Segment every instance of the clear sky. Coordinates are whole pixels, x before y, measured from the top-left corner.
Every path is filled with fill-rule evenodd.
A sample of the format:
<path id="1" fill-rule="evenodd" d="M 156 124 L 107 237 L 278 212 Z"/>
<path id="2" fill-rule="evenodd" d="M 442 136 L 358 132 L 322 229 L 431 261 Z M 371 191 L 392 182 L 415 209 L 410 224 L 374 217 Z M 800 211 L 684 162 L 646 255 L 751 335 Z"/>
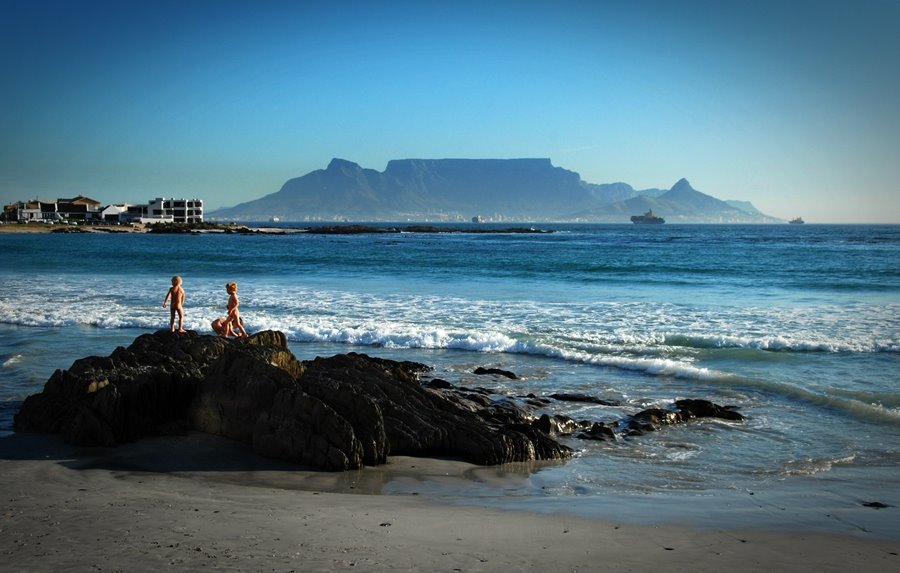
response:
<path id="1" fill-rule="evenodd" d="M 812 222 L 900 222 L 900 0 L 515 0 L 374 1 L 84 0 L 0 0 L 0 197 L 2 201 L 87 195 L 102 202 L 144 202 L 157 196 L 203 198 L 208 209 L 236 204 L 277 191 L 285 181 L 323 167 L 336 156 L 382 172 L 391 158 L 546 158 L 594 183 L 624 181 L 638 188 L 668 188 L 683 176 L 697 189 L 722 199 L 750 200 L 765 213 L 787 219 L 799 215 Z"/>

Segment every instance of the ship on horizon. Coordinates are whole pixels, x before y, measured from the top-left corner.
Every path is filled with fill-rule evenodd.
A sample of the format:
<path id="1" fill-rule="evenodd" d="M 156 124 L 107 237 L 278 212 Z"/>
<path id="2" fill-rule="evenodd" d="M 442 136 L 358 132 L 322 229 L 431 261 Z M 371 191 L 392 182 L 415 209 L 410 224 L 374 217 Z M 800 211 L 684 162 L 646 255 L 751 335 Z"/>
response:
<path id="1" fill-rule="evenodd" d="M 660 224 L 665 223 L 664 219 L 655 215 L 652 210 L 653 209 L 647 211 L 644 215 L 639 215 L 631 216 L 631 221 L 636 224 Z"/>
<path id="2" fill-rule="evenodd" d="M 797 217 L 795 218 L 790 220 L 788 224 L 803 224 L 806 222 L 801 218 L 803 217 Z"/>

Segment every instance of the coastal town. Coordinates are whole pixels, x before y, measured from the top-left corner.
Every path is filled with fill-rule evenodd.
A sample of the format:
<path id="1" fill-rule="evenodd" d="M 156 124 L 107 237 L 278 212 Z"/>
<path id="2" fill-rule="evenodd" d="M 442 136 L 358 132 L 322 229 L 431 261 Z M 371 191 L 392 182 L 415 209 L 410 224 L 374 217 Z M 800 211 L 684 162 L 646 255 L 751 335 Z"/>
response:
<path id="1" fill-rule="evenodd" d="M 38 199 L 15 202 L 4 206 L 2 217 L 3 223 L 72 224 L 141 225 L 175 223 L 202 223 L 204 218 L 203 203 L 201 199 L 168 198 L 158 197 L 144 204 L 112 204 L 104 206 L 100 201 L 80 195 L 73 198 L 58 198 L 54 200 L 42 200 Z"/>

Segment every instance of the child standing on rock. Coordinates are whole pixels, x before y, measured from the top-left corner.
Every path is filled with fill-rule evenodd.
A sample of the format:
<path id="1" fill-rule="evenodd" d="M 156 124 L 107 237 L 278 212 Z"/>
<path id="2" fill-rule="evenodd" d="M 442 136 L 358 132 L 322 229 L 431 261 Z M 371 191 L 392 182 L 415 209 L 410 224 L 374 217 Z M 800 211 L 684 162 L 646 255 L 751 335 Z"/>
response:
<path id="1" fill-rule="evenodd" d="M 239 337 L 247 337 L 248 333 L 244 328 L 242 322 L 239 309 L 239 300 L 237 294 L 238 287 L 236 282 L 233 281 L 226 284 L 226 290 L 229 295 L 228 306 L 228 314 L 224 326 L 224 332 L 223 336 L 227 338 L 229 334 Z"/>
<path id="2" fill-rule="evenodd" d="M 182 286 L 182 281 L 181 277 L 176 275 L 171 280 L 172 285 L 169 289 L 162 305 L 165 309 L 167 302 L 171 301 L 170 310 L 170 331 L 175 333 L 175 319 L 177 314 L 178 320 L 178 332 L 181 333 L 187 332 L 183 329 L 183 306 L 185 299 L 185 292 Z"/>

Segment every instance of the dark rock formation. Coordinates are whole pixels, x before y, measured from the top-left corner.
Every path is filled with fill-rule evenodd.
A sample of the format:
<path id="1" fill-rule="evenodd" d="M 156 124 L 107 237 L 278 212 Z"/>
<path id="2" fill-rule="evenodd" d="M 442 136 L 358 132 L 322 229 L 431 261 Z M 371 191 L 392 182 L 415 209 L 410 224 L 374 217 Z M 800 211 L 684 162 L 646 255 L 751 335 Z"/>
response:
<path id="1" fill-rule="evenodd" d="M 745 418 L 731 407 L 717 405 L 707 400 L 695 399 L 677 400 L 670 408 L 652 408 L 641 411 L 616 422 L 593 422 L 585 420 L 577 421 L 560 414 L 551 415 L 545 414 L 531 423 L 534 427 L 551 436 L 566 436 L 574 434 L 577 439 L 605 441 L 623 437 L 638 436 L 648 432 L 655 431 L 664 426 L 688 422 L 701 418 L 716 418 L 734 421 L 741 421 Z M 605 403 L 586 395 L 576 394 L 567 394 L 569 400 L 601 404 Z"/>
<path id="2" fill-rule="evenodd" d="M 266 331 L 245 339 L 225 339 L 191 333 L 176 335 L 161 331 L 140 336 L 127 348 L 117 348 L 110 356 L 79 359 L 67 370 L 56 370 L 41 393 L 27 398 L 15 419 L 16 430 L 61 433 L 71 444 L 112 446 L 159 432 L 174 424 L 250 443 L 258 453 L 335 471 L 383 463 L 388 455 L 449 456 L 480 464 L 568 458 L 571 450 L 529 425 L 530 417 L 511 403 L 472 400 L 464 393 L 425 388 L 417 377 L 429 368 L 422 364 L 384 360 L 353 353 L 301 363 L 293 356 L 282 333 Z"/>
<path id="3" fill-rule="evenodd" d="M 626 435 L 639 435 L 649 431 L 654 431 L 663 426 L 695 420 L 699 418 L 717 418 L 735 421 L 741 421 L 745 418 L 731 407 L 718 405 L 706 400 L 692 399 L 685 399 L 674 402 L 674 409 L 651 408 L 633 415 L 623 423 Z"/>
<path id="4" fill-rule="evenodd" d="M 615 431 L 612 427 L 602 423 L 594 423 L 591 427 L 584 432 L 579 433 L 577 437 L 581 439 L 598 440 L 614 440 L 616 436 Z"/>
<path id="5" fill-rule="evenodd" d="M 868 501 L 864 502 L 860 502 L 863 506 L 875 509 L 883 509 L 892 507 L 891 505 L 878 501 Z"/>
<path id="6" fill-rule="evenodd" d="M 439 378 L 435 378 L 430 380 L 426 383 L 427 388 L 438 389 L 450 389 L 454 386 L 449 382 L 445 380 Z"/>
<path id="7" fill-rule="evenodd" d="M 564 435 L 572 435 L 577 431 L 591 426 L 592 422 L 578 422 L 566 416 L 557 414 L 553 415 L 543 414 L 540 418 L 532 423 L 535 427 L 548 434 L 553 436 Z"/>
<path id="8" fill-rule="evenodd" d="M 89 357 L 76 360 L 68 370 L 57 370 L 46 383 L 43 392 L 27 398 L 15 419 L 15 428 L 20 430 L 61 433 L 70 444 L 89 446 L 97 445 L 110 446 L 136 439 L 155 432 L 167 425 L 182 419 L 195 396 L 197 388 L 211 364 L 223 354 L 228 342 L 218 337 L 199 337 L 194 334 L 175 336 L 165 330 L 136 338 L 129 348 L 118 347 L 109 357 Z M 265 344 L 274 333 L 264 333 L 253 339 L 253 343 Z"/>
<path id="9" fill-rule="evenodd" d="M 154 434 L 192 429 L 245 442 L 261 455 L 330 470 L 343 470 L 384 463 L 389 455 L 454 457 L 485 466 L 510 462 L 568 458 L 572 451 L 551 436 L 575 436 L 580 439 L 605 440 L 637 435 L 666 425 L 708 417 L 742 421 L 740 413 L 704 400 L 679 400 L 670 409 L 652 408 L 611 424 L 542 413 L 552 403 L 546 398 L 505 396 L 486 388 L 458 388 L 438 378 L 423 384 L 418 377 L 431 369 L 423 364 L 380 359 L 353 353 L 301 362 L 290 352 L 284 334 L 268 330 L 243 339 L 227 339 L 190 332 L 176 335 L 166 330 L 137 337 L 128 348 L 118 347 L 107 357 L 88 357 L 75 361 L 68 370 L 56 370 L 40 393 L 27 398 L 15 418 L 16 430 L 61 433 L 70 444 L 85 446 L 113 446 Z M 487 373 L 511 374 L 487 369 Z M 591 397 L 577 396 L 601 404 Z"/>
<path id="10" fill-rule="evenodd" d="M 709 401 L 697 399 L 683 399 L 675 402 L 675 405 L 686 419 L 707 418 L 717 418 L 735 421 L 740 421 L 744 420 L 744 416 L 737 412 L 730 406 L 720 406 Z"/>
<path id="11" fill-rule="evenodd" d="M 620 406 L 619 402 L 600 398 L 584 394 L 576 393 L 554 393 L 548 397 L 561 401 L 569 401 L 591 403 L 609 406 Z"/>
<path id="12" fill-rule="evenodd" d="M 514 380 L 518 378 L 516 374 L 512 372 L 496 368 L 491 368 L 477 367 L 474 371 L 474 375 L 496 375 L 503 376 L 510 379 Z"/>

